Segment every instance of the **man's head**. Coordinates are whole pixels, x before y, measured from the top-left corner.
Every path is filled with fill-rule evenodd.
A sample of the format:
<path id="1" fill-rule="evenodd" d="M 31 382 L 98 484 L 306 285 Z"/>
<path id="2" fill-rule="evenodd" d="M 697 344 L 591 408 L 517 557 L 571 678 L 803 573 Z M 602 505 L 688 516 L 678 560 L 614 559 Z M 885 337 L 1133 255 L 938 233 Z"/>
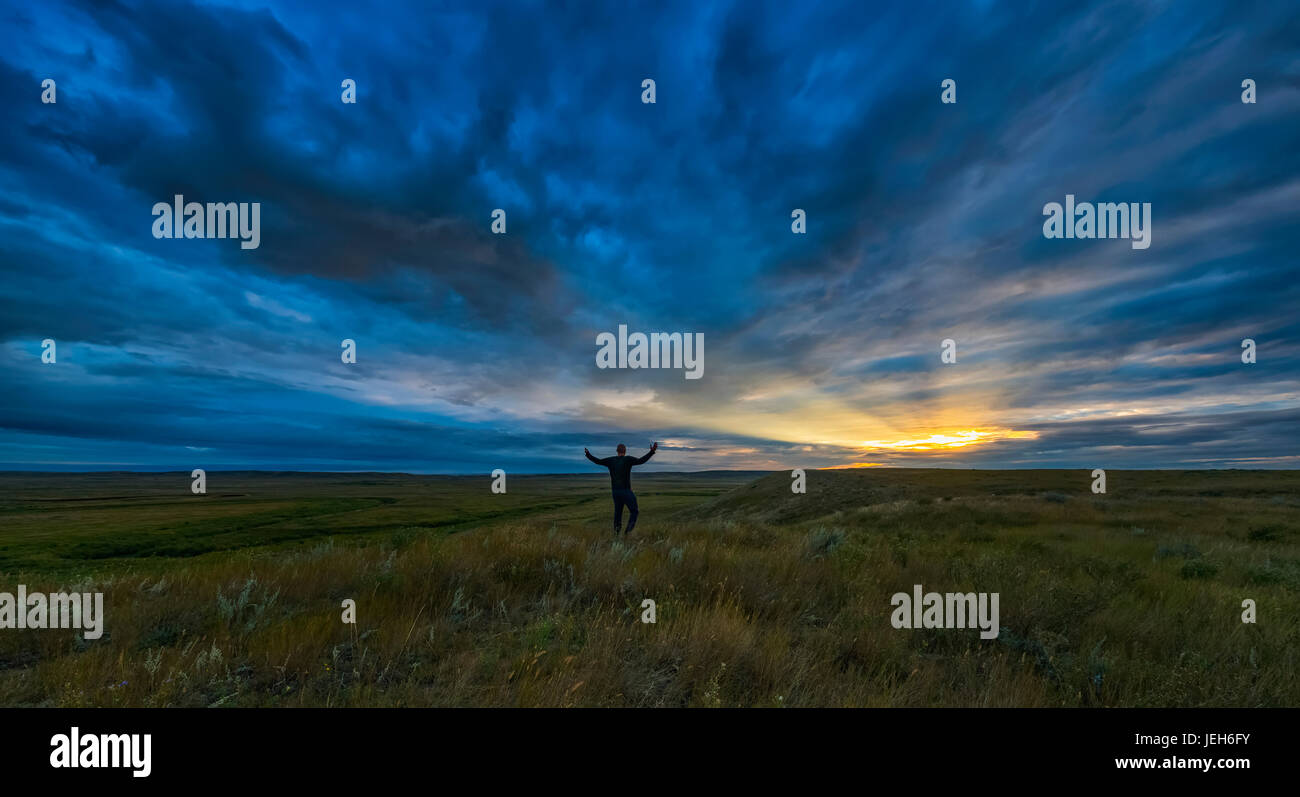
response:
<path id="1" fill-rule="evenodd" d="M 626 454 L 626 446 L 620 442 L 617 447 L 617 454 L 621 456 Z"/>

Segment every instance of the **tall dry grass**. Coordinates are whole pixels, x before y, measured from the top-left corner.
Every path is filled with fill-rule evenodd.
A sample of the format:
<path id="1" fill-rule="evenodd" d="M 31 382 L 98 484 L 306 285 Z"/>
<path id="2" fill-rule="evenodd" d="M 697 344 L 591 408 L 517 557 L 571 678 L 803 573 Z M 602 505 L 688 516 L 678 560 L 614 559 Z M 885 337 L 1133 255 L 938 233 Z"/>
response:
<path id="1" fill-rule="evenodd" d="M 182 563 L 162 573 L 125 573 L 79 583 L 28 583 L 29 589 L 105 591 L 108 619 L 104 639 L 85 643 L 75 631 L 10 631 L 0 634 L 0 704 L 11 705 L 110 706 L 1250 706 L 1300 705 L 1296 623 L 1300 570 L 1295 529 L 1285 522 L 1238 529 L 1189 499 L 1110 501 L 1020 495 L 884 501 L 782 526 L 758 520 L 646 520 L 629 541 L 587 523 L 511 522 L 448 536 L 425 536 L 403 546 L 322 544 L 292 552 L 243 552 Z M 986 642 L 973 630 L 896 630 L 889 624 L 891 595 L 918 583 L 933 591 L 1000 592 L 1002 635 Z M 1242 599 L 1258 601 L 1259 623 L 1240 622 Z M 340 622 L 343 599 L 357 601 L 356 626 Z M 657 602 L 657 623 L 641 623 L 644 599 Z M 1258 512 L 1258 500 L 1226 509 Z"/>

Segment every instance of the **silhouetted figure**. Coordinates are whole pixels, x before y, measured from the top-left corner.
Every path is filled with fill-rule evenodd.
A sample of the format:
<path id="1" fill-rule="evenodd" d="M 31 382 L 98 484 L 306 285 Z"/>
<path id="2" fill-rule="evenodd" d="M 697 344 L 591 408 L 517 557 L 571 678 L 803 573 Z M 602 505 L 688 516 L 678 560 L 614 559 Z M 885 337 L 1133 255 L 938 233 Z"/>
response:
<path id="1" fill-rule="evenodd" d="M 638 515 L 637 499 L 631 488 L 630 480 L 631 470 L 635 465 L 645 464 L 657 451 L 657 441 L 644 456 L 637 458 L 626 455 L 626 446 L 622 444 L 617 445 L 617 456 L 597 459 L 584 447 L 584 452 L 587 458 L 594 463 L 608 468 L 611 479 L 612 495 L 614 503 L 614 534 L 620 533 L 624 505 L 629 509 L 629 519 L 625 533 L 630 534 L 635 526 Z"/>

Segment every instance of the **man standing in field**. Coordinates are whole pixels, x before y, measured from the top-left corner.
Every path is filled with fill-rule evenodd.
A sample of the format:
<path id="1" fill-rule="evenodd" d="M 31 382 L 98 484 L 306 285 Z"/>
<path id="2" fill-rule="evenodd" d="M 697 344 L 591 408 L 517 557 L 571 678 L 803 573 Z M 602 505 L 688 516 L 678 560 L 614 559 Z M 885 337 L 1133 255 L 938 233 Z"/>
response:
<path id="1" fill-rule="evenodd" d="M 629 509 L 629 520 L 625 533 L 630 534 L 635 526 L 638 515 L 638 507 L 636 497 L 631 488 L 630 477 L 632 467 L 646 463 L 658 449 L 655 441 L 648 453 L 639 458 L 634 458 L 626 454 L 626 446 L 620 443 L 617 447 L 617 456 L 597 459 L 584 447 L 584 453 L 589 460 L 608 469 L 610 473 L 614 508 L 614 531 L 616 536 L 620 531 L 624 506 Z"/>

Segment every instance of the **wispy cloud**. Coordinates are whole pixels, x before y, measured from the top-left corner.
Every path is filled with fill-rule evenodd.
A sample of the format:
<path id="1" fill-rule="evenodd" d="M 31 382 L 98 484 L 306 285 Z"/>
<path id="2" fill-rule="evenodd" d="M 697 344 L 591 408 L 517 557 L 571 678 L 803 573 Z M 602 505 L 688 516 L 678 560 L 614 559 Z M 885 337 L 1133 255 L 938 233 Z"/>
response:
<path id="1" fill-rule="evenodd" d="M 290 318 L 303 323 L 311 323 L 311 316 L 286 307 L 276 300 L 264 297 L 249 291 L 245 291 L 244 296 L 249 305 L 256 308 L 265 310 L 273 315 Z"/>

